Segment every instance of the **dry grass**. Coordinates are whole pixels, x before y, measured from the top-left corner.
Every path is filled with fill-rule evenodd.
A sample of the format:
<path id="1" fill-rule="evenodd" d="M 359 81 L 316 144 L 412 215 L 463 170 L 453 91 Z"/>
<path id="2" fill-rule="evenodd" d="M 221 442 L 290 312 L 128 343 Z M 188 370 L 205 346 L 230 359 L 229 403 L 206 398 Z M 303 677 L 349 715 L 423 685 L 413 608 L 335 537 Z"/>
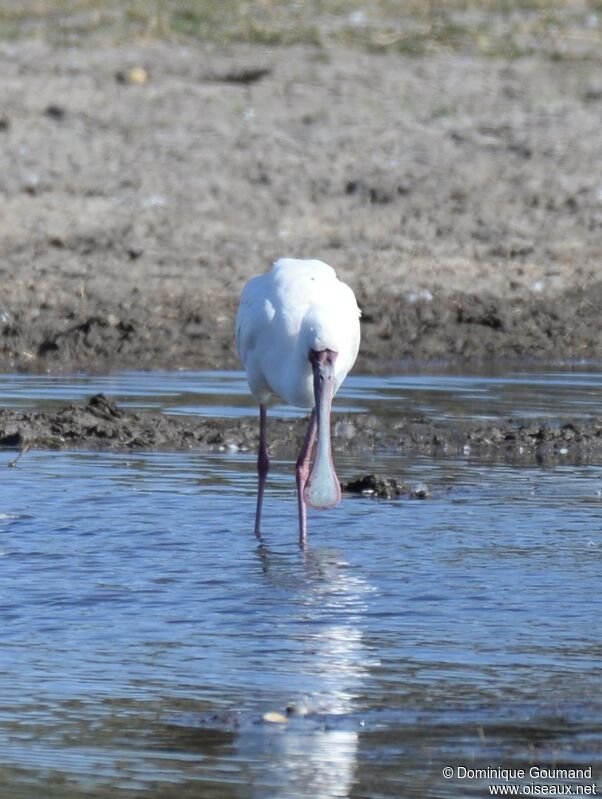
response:
<path id="1" fill-rule="evenodd" d="M 591 58 L 602 52 L 602 0 L 413 0 L 270 0 L 108 0 L 0 0 L 0 38 L 39 37 L 57 45 L 113 44 L 126 41 L 162 39 L 210 41 L 224 44 L 235 41 L 285 46 L 304 42 L 324 46 L 340 44 L 375 51 L 395 51 L 418 56 L 441 50 L 458 51 L 495 57 L 514 58 L 540 51 L 552 58 Z"/>

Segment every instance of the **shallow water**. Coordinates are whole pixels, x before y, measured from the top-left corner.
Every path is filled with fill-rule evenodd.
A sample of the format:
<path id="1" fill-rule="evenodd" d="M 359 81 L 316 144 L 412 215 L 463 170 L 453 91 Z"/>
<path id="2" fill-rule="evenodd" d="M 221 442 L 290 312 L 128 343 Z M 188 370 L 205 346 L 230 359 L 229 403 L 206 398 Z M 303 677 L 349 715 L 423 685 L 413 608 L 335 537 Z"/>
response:
<path id="1" fill-rule="evenodd" d="M 292 462 L 274 461 L 266 503 L 263 542 L 252 536 L 256 468 L 253 454 L 27 452 L 14 468 L 6 468 L 15 453 L 0 452 L 0 611 L 0 796 L 9 798 L 132 797 L 367 797 L 484 796 L 500 779 L 444 779 L 443 767 L 593 766 L 595 782 L 602 762 L 602 597 L 600 591 L 602 467 L 515 468 L 467 460 L 361 456 L 337 458 L 342 480 L 373 470 L 430 485 L 432 499 L 389 501 L 347 497 L 335 511 L 311 514 L 309 549 L 298 549 Z M 239 414 L 247 406 L 239 376 L 177 374 L 100 378 L 31 378 L 41 393 L 29 401 L 63 401 L 98 391 L 178 412 L 224 404 L 224 380 L 232 381 Z M 388 389 L 417 404 L 444 395 L 457 378 L 436 377 L 430 391 L 426 377 L 384 380 L 357 378 L 342 399 L 355 409 L 373 401 L 386 411 Z M 568 406 L 569 388 L 583 400 L 595 390 L 597 376 L 582 371 L 565 377 L 557 407 Z M 490 377 L 485 387 L 492 405 L 517 403 L 515 391 Z M 23 405 L 30 378 L 4 378 L 8 404 Z M 551 377 L 538 396 L 518 382 L 533 407 L 554 391 Z M 458 407 L 468 413 L 471 400 L 459 391 Z"/>
<path id="2" fill-rule="evenodd" d="M 427 416 L 432 419 L 472 418 L 485 420 L 511 416 L 524 418 L 547 416 L 580 418 L 599 413 L 602 390 L 602 365 L 593 363 L 576 364 L 539 368 L 454 374 L 446 370 L 426 369 L 422 372 L 389 377 L 373 376 L 350 376 L 339 391 L 334 405 L 334 412 L 371 412 L 406 417 Z M 134 409 L 152 409 L 171 414 L 189 413 L 206 416 L 231 417 L 258 414 L 242 371 L 207 372 L 177 371 L 173 372 L 127 372 L 104 376 L 90 375 L 0 375 L 0 407 L 48 409 L 87 399 L 92 394 L 103 392 L 122 405 Z M 282 417 L 300 416 L 307 412 L 284 405 L 274 405 L 273 413 Z"/>
<path id="3" fill-rule="evenodd" d="M 342 476 L 374 468 L 426 481 L 434 492 L 431 501 L 382 502 L 347 498 L 335 512 L 312 515 L 309 550 L 298 549 L 290 463 L 276 463 L 266 510 L 264 541 L 259 546 L 252 535 L 254 467 L 249 455 L 33 453 L 4 473 L 0 543 L 2 629 L 0 655 L 0 785 L 3 796 L 56 796 L 101 795 L 292 797 L 479 795 L 485 783 L 442 779 L 444 765 L 599 763 L 602 750 L 600 544 L 602 468 L 540 470 L 478 467 L 462 461 L 388 460 L 338 463 Z M 265 712 L 285 713 L 295 707 L 287 723 L 263 721 Z"/>

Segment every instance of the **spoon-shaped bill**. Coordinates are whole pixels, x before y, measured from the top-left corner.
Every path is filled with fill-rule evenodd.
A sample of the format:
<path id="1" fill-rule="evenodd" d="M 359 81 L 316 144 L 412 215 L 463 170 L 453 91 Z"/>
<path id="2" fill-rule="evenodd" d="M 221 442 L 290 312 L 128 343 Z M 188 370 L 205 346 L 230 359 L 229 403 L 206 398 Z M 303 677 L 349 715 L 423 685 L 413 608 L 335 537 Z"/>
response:
<path id="1" fill-rule="evenodd" d="M 304 499 L 308 506 L 318 509 L 326 509 L 334 507 L 340 502 L 341 496 L 340 485 L 334 467 L 331 451 L 330 418 L 332 401 L 334 390 L 334 365 L 337 354 L 330 350 L 312 351 L 310 355 L 314 377 L 314 391 L 317 420 L 317 435 L 316 456 L 304 492 Z"/>

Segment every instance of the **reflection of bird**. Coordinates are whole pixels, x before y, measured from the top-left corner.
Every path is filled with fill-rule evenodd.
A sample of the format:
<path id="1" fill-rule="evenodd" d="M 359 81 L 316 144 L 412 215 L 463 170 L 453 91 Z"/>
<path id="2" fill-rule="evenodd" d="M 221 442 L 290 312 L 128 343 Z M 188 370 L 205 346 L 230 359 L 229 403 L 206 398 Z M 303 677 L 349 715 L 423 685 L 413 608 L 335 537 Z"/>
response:
<path id="1" fill-rule="evenodd" d="M 330 411 L 332 399 L 356 359 L 360 338 L 359 319 L 360 313 L 352 290 L 339 280 L 331 267 L 318 260 L 279 259 L 270 272 L 252 279 L 243 290 L 236 322 L 236 337 L 239 356 L 245 368 L 250 389 L 260 405 L 260 435 L 258 461 L 258 490 L 255 531 L 259 538 L 263 495 L 269 466 L 267 447 L 267 402 L 273 394 L 293 405 L 312 408 L 308 429 L 296 466 L 300 541 L 306 540 L 306 507 L 331 508 L 340 502 L 340 487 L 332 461 L 330 441 Z M 310 459 L 317 433 L 316 457 L 310 474 Z"/>
<path id="2" fill-rule="evenodd" d="M 352 568 L 336 549 L 316 547 L 306 551 L 303 558 L 292 559 L 282 550 L 272 551 L 267 544 L 256 550 L 258 570 L 248 578 L 269 594 L 280 597 L 270 608 L 270 626 L 259 636 L 253 635 L 253 616 L 262 619 L 262 607 L 256 605 L 249 618 L 249 637 L 239 638 L 235 679 L 237 692 L 260 661 L 262 673 L 270 678 L 258 683 L 250 698 L 253 711 L 262 711 L 263 723 L 245 724 L 242 713 L 235 741 L 236 763 L 249 774 L 245 796 L 260 799 L 266 796 L 293 797 L 297 799 L 342 799 L 354 795 L 357 782 L 364 716 L 370 705 L 366 700 L 374 674 L 380 663 L 363 638 L 374 589 L 359 569 Z M 219 636 L 215 646 L 226 647 L 231 658 L 232 641 Z M 210 670 L 206 677 L 221 682 L 219 670 Z M 293 672 L 299 679 L 290 680 Z"/>

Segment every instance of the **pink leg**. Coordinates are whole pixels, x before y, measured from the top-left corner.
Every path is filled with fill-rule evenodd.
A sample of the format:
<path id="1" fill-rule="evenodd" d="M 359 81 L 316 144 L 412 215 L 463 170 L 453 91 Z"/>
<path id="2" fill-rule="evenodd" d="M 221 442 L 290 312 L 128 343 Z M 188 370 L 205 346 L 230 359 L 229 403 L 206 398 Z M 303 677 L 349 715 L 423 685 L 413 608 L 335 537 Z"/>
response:
<path id="1" fill-rule="evenodd" d="M 315 407 L 311 413 L 309 423 L 302 447 L 296 465 L 296 478 L 298 494 L 299 536 L 299 541 L 301 545 L 305 545 L 307 538 L 307 511 L 305 501 L 303 496 L 304 490 L 310 471 L 311 452 L 315 441 L 317 428 L 316 415 Z"/>
<path id="2" fill-rule="evenodd" d="M 257 464 L 258 478 L 258 485 L 257 502 L 255 522 L 255 534 L 257 538 L 261 538 L 260 533 L 261 515 L 265 485 L 269 469 L 269 461 L 267 445 L 267 406 L 260 404 L 260 424 L 259 447 Z"/>

